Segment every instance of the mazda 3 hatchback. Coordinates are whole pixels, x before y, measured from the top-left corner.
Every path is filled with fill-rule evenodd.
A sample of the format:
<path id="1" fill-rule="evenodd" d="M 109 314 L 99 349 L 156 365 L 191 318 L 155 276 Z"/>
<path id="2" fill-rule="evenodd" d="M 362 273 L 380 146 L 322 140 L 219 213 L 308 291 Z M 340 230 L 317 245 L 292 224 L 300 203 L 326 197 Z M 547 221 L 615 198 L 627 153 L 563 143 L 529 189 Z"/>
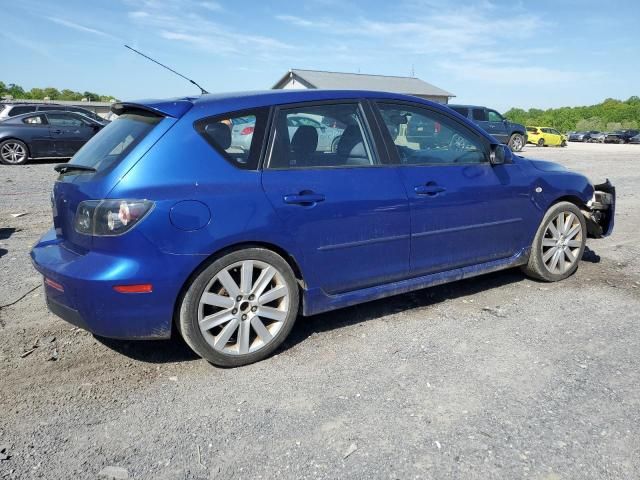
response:
<path id="1" fill-rule="evenodd" d="M 586 177 L 553 163 L 522 158 L 452 109 L 417 98 L 381 92 L 308 90 L 218 95 L 114 104 L 116 118 L 81 149 L 69 163 L 56 166 L 59 175 L 52 192 L 53 226 L 31 250 L 34 265 L 43 275 L 48 307 L 62 318 L 99 336 L 127 339 L 162 339 L 178 332 L 197 354 L 219 366 L 236 366 L 264 359 L 284 341 L 299 314 L 305 316 L 501 269 L 521 266 L 529 276 L 546 281 L 562 280 L 576 271 L 588 237 L 609 236 L 614 226 L 615 190 L 609 182 L 593 186 Z M 408 125 L 438 125 L 437 132 L 414 141 Z"/>

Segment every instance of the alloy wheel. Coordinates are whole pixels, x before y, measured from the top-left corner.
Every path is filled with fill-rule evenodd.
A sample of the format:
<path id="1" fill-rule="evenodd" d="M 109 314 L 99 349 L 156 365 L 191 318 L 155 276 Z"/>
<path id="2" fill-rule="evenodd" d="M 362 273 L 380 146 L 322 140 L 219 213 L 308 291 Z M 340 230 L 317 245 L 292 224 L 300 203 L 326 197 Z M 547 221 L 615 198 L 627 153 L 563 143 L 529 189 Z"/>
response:
<path id="1" fill-rule="evenodd" d="M 563 274 L 572 268 L 575 263 L 579 260 L 578 256 L 583 242 L 583 235 L 582 226 L 580 221 L 576 214 L 562 211 L 548 223 L 541 243 L 542 255 L 542 259 L 545 266 L 548 271 L 553 274 Z"/>
<path id="2" fill-rule="evenodd" d="M 198 313 L 198 324 L 203 337 L 214 350 L 227 355 L 244 355 L 258 351 L 270 343 L 282 328 L 289 312 L 291 294 L 282 274 L 276 267 L 265 262 L 256 260 L 244 260 L 226 267 L 216 274 L 206 287 L 200 298 Z"/>
<path id="3" fill-rule="evenodd" d="M 25 148 L 22 144 L 15 142 L 8 142 L 3 144 L 0 150 L 0 155 L 4 162 L 11 164 L 17 164 L 22 163 L 26 159 L 27 153 Z"/>
<path id="4" fill-rule="evenodd" d="M 512 150 L 516 152 L 519 152 L 523 147 L 523 137 L 517 134 L 513 136 L 512 143 Z"/>

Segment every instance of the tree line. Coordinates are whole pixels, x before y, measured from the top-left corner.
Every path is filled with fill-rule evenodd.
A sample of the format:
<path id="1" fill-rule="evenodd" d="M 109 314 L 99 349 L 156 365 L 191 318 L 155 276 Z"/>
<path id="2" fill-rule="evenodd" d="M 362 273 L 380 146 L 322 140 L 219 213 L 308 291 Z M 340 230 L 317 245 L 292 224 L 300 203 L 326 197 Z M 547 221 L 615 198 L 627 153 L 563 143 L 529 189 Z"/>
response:
<path id="1" fill-rule="evenodd" d="M 531 126 L 552 127 L 562 132 L 573 131 L 587 131 L 591 130 L 604 131 L 610 131 L 622 129 L 637 129 L 640 125 L 640 96 L 633 96 L 624 101 L 609 98 L 597 105 L 574 107 L 553 108 L 545 110 L 532 108 L 528 110 L 513 108 L 506 112 L 505 116 L 511 121 Z"/>
<path id="2" fill-rule="evenodd" d="M 59 90 L 53 87 L 41 88 L 33 88 L 27 91 L 19 85 L 12 83 L 6 84 L 0 80 L 0 98 L 10 96 L 14 99 L 22 99 L 42 100 L 48 97 L 51 101 L 60 100 L 80 101 L 85 98 L 90 101 L 109 101 L 114 98 L 113 96 L 103 95 L 88 91 L 83 92 L 79 92 L 68 89 Z"/>

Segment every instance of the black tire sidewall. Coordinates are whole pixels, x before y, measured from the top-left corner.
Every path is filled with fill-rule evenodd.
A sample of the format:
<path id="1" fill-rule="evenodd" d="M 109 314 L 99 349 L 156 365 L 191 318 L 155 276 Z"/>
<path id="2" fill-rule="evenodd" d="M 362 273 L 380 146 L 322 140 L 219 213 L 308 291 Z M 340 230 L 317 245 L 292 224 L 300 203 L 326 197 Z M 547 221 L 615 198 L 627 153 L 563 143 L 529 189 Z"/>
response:
<path id="1" fill-rule="evenodd" d="M 4 161 L 0 156 L 0 162 L 1 164 L 10 166 L 15 165 L 23 165 L 28 161 L 29 157 L 29 149 L 27 145 L 22 141 L 15 139 L 6 139 L 0 143 L 0 149 L 7 143 L 16 143 L 21 145 L 25 149 L 26 155 L 24 160 L 20 162 L 16 163 L 11 163 Z"/>
<path id="2" fill-rule="evenodd" d="M 297 317 L 299 305 L 299 289 L 297 281 L 291 267 L 281 256 L 270 250 L 259 248 L 248 248 L 229 253 L 213 261 L 196 275 L 189 286 L 181 302 L 176 323 L 179 331 L 186 343 L 200 356 L 214 365 L 222 367 L 232 367 L 250 364 L 261 360 L 267 357 L 281 345 L 291 331 Z M 290 309 L 282 327 L 270 344 L 256 352 L 240 356 L 225 355 L 213 349 L 205 339 L 198 325 L 198 311 L 200 298 L 210 280 L 225 267 L 244 260 L 256 260 L 271 264 L 281 273 L 290 291 Z"/>
<path id="3" fill-rule="evenodd" d="M 587 233 L 586 226 L 586 222 L 582 213 L 578 207 L 572 203 L 563 201 L 554 205 L 548 210 L 543 219 L 534 238 L 528 267 L 534 277 L 550 282 L 560 281 L 572 275 L 577 270 L 586 246 L 586 239 Z M 541 246 L 545 231 L 549 222 L 557 216 L 562 211 L 574 213 L 580 222 L 582 230 L 582 243 L 575 264 L 566 272 L 562 274 L 556 274 L 549 272 L 544 263 L 542 257 L 542 251 Z"/>

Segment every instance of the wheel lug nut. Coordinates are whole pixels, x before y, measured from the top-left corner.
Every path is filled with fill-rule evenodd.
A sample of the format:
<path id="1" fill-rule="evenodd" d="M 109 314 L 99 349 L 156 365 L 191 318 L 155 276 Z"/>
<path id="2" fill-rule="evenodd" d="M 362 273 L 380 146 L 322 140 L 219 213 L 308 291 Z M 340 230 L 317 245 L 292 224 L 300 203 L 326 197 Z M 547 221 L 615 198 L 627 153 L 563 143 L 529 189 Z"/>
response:
<path id="1" fill-rule="evenodd" d="M 254 300 L 255 296 L 253 294 L 249 296 L 249 300 L 251 301 Z"/>
<path id="2" fill-rule="evenodd" d="M 240 295 L 236 297 L 236 301 L 239 302 L 242 300 L 242 295 L 241 297 Z"/>
<path id="3" fill-rule="evenodd" d="M 257 311 L 257 307 L 255 306 L 254 305 L 251 309 L 252 312 L 256 312 Z"/>
<path id="4" fill-rule="evenodd" d="M 247 319 L 247 315 L 245 314 L 242 315 L 242 320 L 246 320 Z"/>
<path id="5" fill-rule="evenodd" d="M 233 315 L 237 314 L 238 310 L 234 308 L 232 311 L 232 314 L 235 314 Z"/>

